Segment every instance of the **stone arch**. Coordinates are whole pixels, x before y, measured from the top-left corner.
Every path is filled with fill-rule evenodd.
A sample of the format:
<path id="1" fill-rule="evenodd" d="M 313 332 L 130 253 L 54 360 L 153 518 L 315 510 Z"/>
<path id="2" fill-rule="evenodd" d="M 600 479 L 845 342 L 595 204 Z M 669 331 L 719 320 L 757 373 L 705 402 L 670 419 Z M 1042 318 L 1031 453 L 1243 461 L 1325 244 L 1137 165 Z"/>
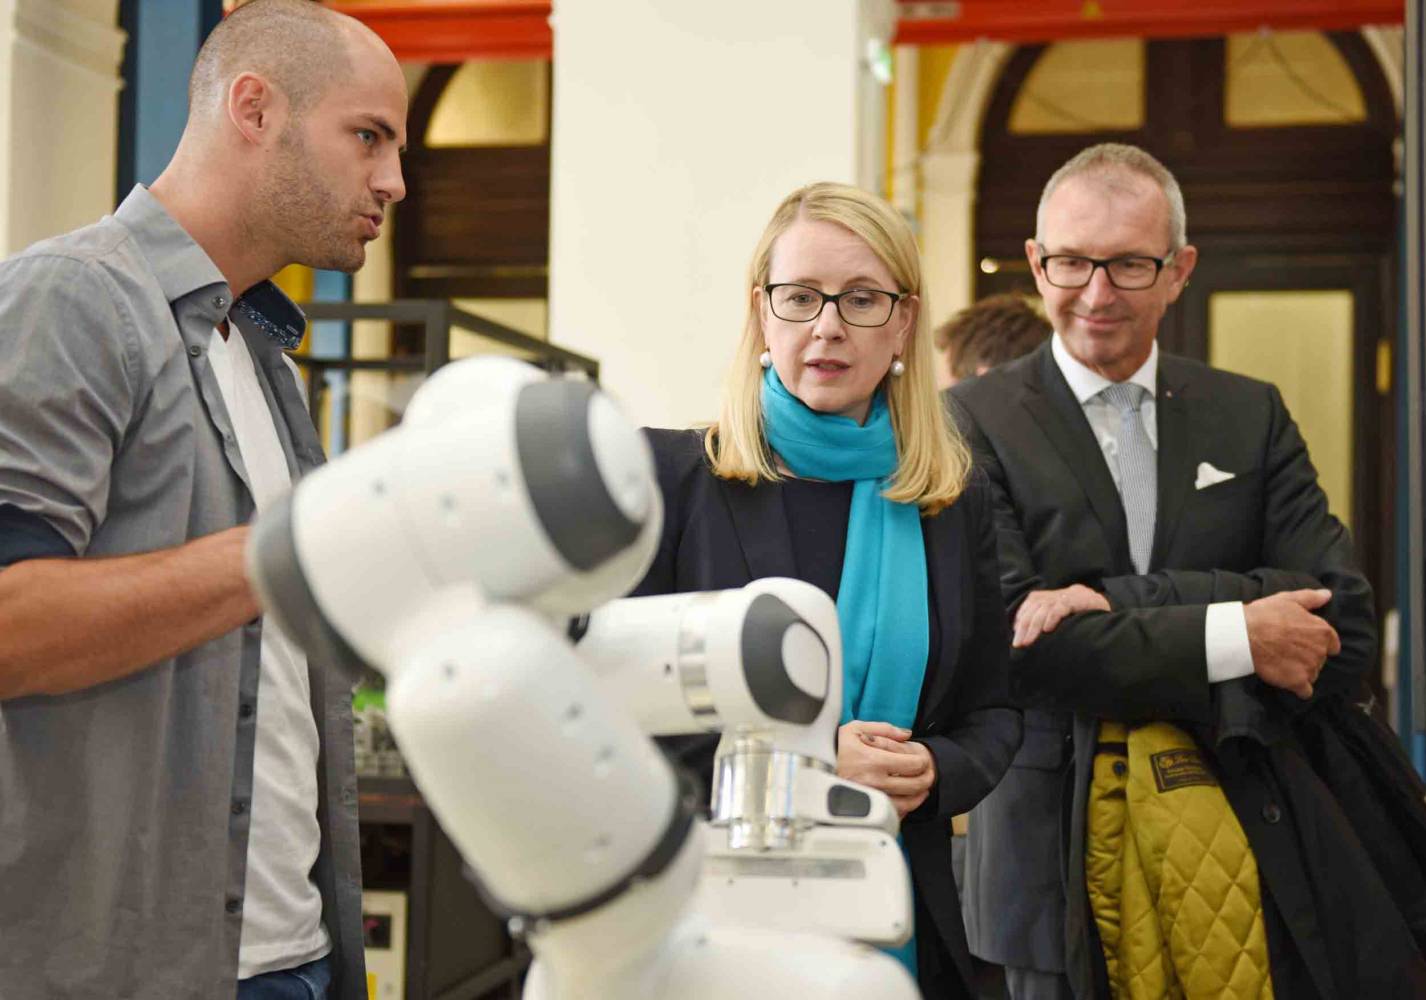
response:
<path id="1" fill-rule="evenodd" d="M 980 133 L 986 110 L 1016 46 L 1001 42 L 982 40 L 959 47 L 939 96 L 935 118 L 916 173 L 920 203 L 920 233 L 934 323 L 938 322 L 974 300 L 974 212 L 981 159 Z M 1404 36 L 1399 26 L 1366 27 L 1361 32 L 1388 83 L 1398 119 L 1403 111 Z M 1398 141 L 1397 171 L 1400 175 L 1400 145 Z"/>
<path id="2" fill-rule="evenodd" d="M 967 265 L 974 252 L 973 214 L 980 162 L 979 136 L 984 113 L 1014 46 L 1002 42 L 980 41 L 962 46 L 956 54 L 941 93 L 926 149 L 920 159 L 921 239 L 933 324 L 973 301 L 972 271 Z"/>

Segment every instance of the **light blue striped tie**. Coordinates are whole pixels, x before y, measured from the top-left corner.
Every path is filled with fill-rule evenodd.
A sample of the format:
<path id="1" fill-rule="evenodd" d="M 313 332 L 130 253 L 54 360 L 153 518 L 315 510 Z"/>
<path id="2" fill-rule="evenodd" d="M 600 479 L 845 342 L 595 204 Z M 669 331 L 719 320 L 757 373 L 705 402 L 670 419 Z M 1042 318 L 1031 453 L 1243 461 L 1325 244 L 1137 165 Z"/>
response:
<path id="1" fill-rule="evenodd" d="M 1157 493 L 1157 474 L 1156 453 L 1145 428 L 1140 410 L 1148 392 L 1143 386 L 1128 382 L 1112 384 L 1099 394 L 1120 413 L 1120 424 L 1116 456 L 1119 472 L 1119 487 L 1126 517 L 1131 558 L 1138 573 L 1147 573 L 1151 556 L 1156 517 Z"/>

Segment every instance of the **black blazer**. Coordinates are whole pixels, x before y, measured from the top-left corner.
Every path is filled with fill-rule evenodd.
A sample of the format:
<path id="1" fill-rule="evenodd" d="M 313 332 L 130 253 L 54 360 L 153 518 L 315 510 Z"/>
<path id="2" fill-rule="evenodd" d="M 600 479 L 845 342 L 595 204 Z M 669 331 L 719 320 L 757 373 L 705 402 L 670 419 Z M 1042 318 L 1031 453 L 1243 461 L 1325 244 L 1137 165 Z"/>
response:
<path id="1" fill-rule="evenodd" d="M 950 858 L 950 818 L 971 808 L 1000 780 L 1021 739 L 1020 713 L 1010 706 L 1006 680 L 1009 629 L 998 585 L 995 536 L 985 483 L 976 478 L 958 501 L 936 516 L 922 519 L 933 613 L 938 618 L 941 637 L 940 660 L 928 663 L 912 735 L 934 754 L 939 780 L 924 804 L 903 820 L 902 833 L 920 909 L 924 909 L 955 969 L 943 969 L 923 921 L 918 921 L 918 945 L 923 993 L 929 997 L 968 995 L 969 961 Z M 631 596 L 732 588 L 769 576 L 796 577 L 791 532 L 778 483 L 754 487 L 715 478 L 704 457 L 701 431 L 648 430 L 666 511 L 660 549 L 648 574 Z M 675 752 L 707 782 L 717 737 L 694 737 L 672 743 Z"/>
<path id="2" fill-rule="evenodd" d="M 1328 699 L 1339 705 L 1358 690 L 1375 657 L 1375 619 L 1370 586 L 1354 566 L 1347 530 L 1331 515 L 1299 433 L 1274 386 L 1161 353 L 1158 376 L 1158 511 L 1149 574 L 1136 575 L 1131 563 L 1122 504 L 1096 438 L 1046 344 L 1031 354 L 952 390 L 949 398 L 993 491 L 1003 588 L 1011 609 L 1031 590 L 1083 583 L 1107 594 L 1113 611 L 1076 615 L 1011 659 L 1011 691 L 1027 709 L 1025 751 L 1033 751 L 971 818 L 971 855 L 981 841 L 980 867 L 966 877 L 981 879 L 983 892 L 967 891 L 973 951 L 1000 960 L 1048 957 L 1017 952 L 1015 943 L 1044 932 L 1047 924 L 1032 925 L 1034 915 L 1059 905 L 1062 936 L 1049 963 L 1011 962 L 1067 971 L 1081 996 L 1103 986 L 1102 959 L 1084 891 L 1083 862 L 1085 806 L 1098 720 L 1174 720 L 1191 729 L 1206 749 L 1253 847 L 1269 900 L 1268 927 L 1278 995 L 1312 995 L 1295 977 L 1316 963 L 1309 977 L 1322 995 L 1335 995 L 1320 959 L 1333 936 L 1321 922 L 1350 907 L 1319 905 L 1301 873 L 1342 869 L 1302 853 L 1303 827 L 1327 822 L 1321 815 L 1299 816 L 1290 809 L 1293 781 L 1313 782 L 1296 734 Z M 1262 684 L 1255 677 L 1209 686 L 1203 633 L 1207 604 L 1320 584 L 1334 593 L 1323 613 L 1341 635 L 1342 652 L 1328 661 L 1308 702 Z M 1200 489 L 1194 485 L 1202 461 L 1235 477 Z M 1072 732 L 1073 761 L 1053 755 Z"/>

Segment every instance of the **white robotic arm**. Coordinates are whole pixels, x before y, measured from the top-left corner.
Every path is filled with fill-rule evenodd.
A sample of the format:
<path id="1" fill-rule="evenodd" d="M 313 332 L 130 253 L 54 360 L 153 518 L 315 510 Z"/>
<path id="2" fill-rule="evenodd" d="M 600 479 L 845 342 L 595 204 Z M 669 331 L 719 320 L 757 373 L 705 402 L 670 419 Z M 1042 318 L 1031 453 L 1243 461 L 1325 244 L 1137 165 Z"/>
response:
<path id="1" fill-rule="evenodd" d="M 769 581 L 736 595 L 683 595 L 604 604 L 640 579 L 658 543 L 662 511 L 645 440 L 590 383 L 548 379 L 531 367 L 507 359 L 455 362 L 432 377 L 414 397 L 403 424 L 303 479 L 288 501 L 258 519 L 249 548 L 249 569 L 267 613 L 301 644 L 352 671 L 368 665 L 387 675 L 388 718 L 417 784 L 493 905 L 527 936 L 535 957 L 526 997 L 783 997 L 915 997 L 915 988 L 899 965 L 877 952 L 823 934 L 767 931 L 702 901 L 706 830 L 671 766 L 643 732 L 729 727 L 759 747 L 788 754 L 822 777 L 830 773 L 841 675 L 835 613 L 825 595 L 795 581 Z M 827 809 L 828 795 L 817 801 L 744 803 L 748 829 L 788 817 L 784 850 Z M 596 609 L 582 642 L 571 643 L 566 618 Z M 749 651 L 762 670 L 731 670 Z M 873 792 L 861 821 L 878 826 Z M 712 832 L 723 848 L 731 820 Z"/>
<path id="2" fill-rule="evenodd" d="M 716 732 L 724 734 L 715 762 L 710 833 L 699 904 L 704 913 L 732 922 L 794 930 L 815 930 L 881 945 L 900 945 L 909 933 L 912 902 L 905 862 L 893 839 L 899 825 L 891 800 L 881 793 L 838 777 L 835 768 L 842 681 L 840 635 L 835 606 L 820 589 L 801 581 L 768 577 L 736 590 L 619 600 L 597 609 L 580 635 L 578 651 L 646 732 L 658 735 Z"/>

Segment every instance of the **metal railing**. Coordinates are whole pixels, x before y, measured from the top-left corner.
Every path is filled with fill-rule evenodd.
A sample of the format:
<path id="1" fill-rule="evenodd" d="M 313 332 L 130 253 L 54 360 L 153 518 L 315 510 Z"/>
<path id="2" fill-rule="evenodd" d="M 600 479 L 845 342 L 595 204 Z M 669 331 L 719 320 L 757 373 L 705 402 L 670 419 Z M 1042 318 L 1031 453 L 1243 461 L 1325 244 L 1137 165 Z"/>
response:
<path id="1" fill-rule="evenodd" d="M 444 299 L 400 299 L 382 303 L 306 302 L 300 305 L 308 319 L 314 323 L 376 321 L 421 328 L 423 337 L 421 352 L 376 358 L 354 358 L 350 339 L 344 354 L 292 355 L 292 360 L 303 370 L 310 410 L 319 429 L 328 373 L 374 372 L 395 375 L 429 375 L 450 361 L 451 330 L 464 330 L 525 355 L 535 364 L 552 372 L 580 372 L 594 382 L 599 378 L 599 361 L 459 308 Z"/>

